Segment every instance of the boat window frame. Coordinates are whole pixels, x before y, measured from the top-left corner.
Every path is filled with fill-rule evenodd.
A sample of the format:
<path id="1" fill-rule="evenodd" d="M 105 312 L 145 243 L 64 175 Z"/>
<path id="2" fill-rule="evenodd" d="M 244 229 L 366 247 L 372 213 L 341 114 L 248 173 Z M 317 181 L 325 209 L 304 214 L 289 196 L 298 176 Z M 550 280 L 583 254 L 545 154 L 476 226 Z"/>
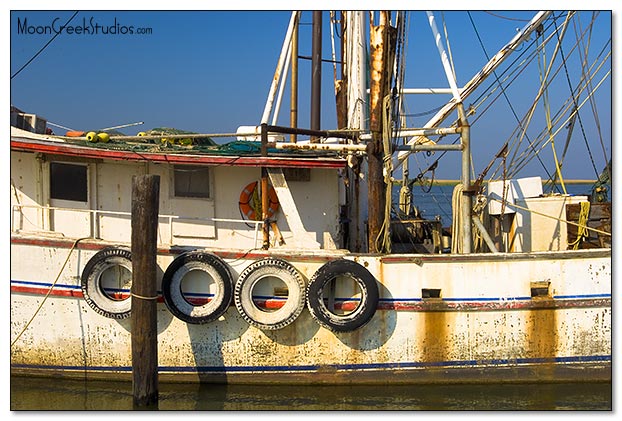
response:
<path id="1" fill-rule="evenodd" d="M 172 198 L 184 200 L 213 200 L 213 171 L 209 166 L 180 164 L 172 164 L 170 171 L 171 184 L 170 187 L 170 194 Z M 184 170 L 205 170 L 207 177 L 206 188 L 207 186 L 207 195 L 194 194 L 186 195 L 178 194 L 177 187 L 177 171 L 183 169 L 179 167 L 183 167 Z"/>
<path id="2" fill-rule="evenodd" d="M 89 203 L 90 186 L 89 173 L 90 169 L 88 163 L 84 163 L 70 162 L 58 160 L 48 162 L 48 177 L 49 199 L 53 201 L 63 201 L 75 203 L 80 203 L 84 205 Z M 66 166 L 81 167 L 84 172 L 84 192 L 80 194 L 80 198 L 62 197 L 55 196 L 54 181 L 54 166 Z M 66 175 L 64 176 L 70 179 L 72 186 L 75 186 L 76 182 L 75 173 Z M 79 177 L 83 177 L 81 173 Z"/>

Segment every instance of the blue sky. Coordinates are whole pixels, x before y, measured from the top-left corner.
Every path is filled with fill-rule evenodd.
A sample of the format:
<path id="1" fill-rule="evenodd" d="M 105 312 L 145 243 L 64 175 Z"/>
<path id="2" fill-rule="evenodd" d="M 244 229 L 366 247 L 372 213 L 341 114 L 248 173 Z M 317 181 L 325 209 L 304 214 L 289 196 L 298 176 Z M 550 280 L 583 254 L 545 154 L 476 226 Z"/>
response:
<path id="1" fill-rule="evenodd" d="M 77 130 L 89 130 L 142 121 L 146 124 L 123 130 L 127 134 L 164 126 L 204 133 L 234 132 L 238 126 L 259 124 L 290 15 L 287 10 L 258 11 L 80 11 L 69 24 L 76 27 L 96 25 L 107 28 L 114 27 L 117 32 L 92 35 L 64 33 L 56 38 L 26 67 L 10 80 L 10 103 L 27 112 L 39 114 L 51 122 Z M 477 36 L 478 32 L 489 56 L 497 52 L 534 13 L 522 11 L 485 13 L 480 11 L 435 12 L 441 29 L 441 16 L 446 21 L 459 86 L 464 85 L 487 61 Z M 53 34 L 36 34 L 37 28 L 65 23 L 75 11 L 14 11 L 10 13 L 10 72 L 12 76 L 52 38 Z M 424 12 L 411 12 L 406 87 L 446 87 L 447 84 Z M 502 98 L 487 113 L 490 117 L 476 121 L 472 130 L 476 174 L 483 169 L 517 124 L 506 101 Z M 605 164 L 604 154 L 611 158 L 611 80 L 610 76 L 597 93 L 598 113 L 606 151 L 596 142 L 590 151 L 599 172 Z M 566 178 L 594 178 L 595 174 L 581 131 L 576 129 L 569 148 L 564 173 Z M 539 74 L 533 70 L 525 72 L 524 79 L 507 89 L 520 119 L 535 96 Z M 333 85 L 333 66 L 327 62 L 323 65 L 322 128 L 331 129 L 336 125 Z M 304 90 L 310 82 L 310 62 L 304 59 L 300 63 L 299 126 L 308 127 L 310 98 Z M 592 39 L 591 50 L 595 55 L 611 36 L 611 13 L 600 12 Z M 449 97 L 423 97 L 409 98 L 409 113 L 422 114 L 443 104 Z M 440 178 L 459 178 L 458 153 L 450 153 L 441 160 L 436 176 Z M 307 11 L 302 16 L 300 55 L 310 56 L 311 13 Z M 330 59 L 331 50 L 328 12 L 324 12 L 324 35 L 323 58 Z M 586 105 L 583 130 L 592 141 L 596 135 L 591 112 Z M 419 154 L 411 173 L 435 160 L 438 155 L 429 157 Z M 532 175 L 545 175 L 541 165 L 536 160 L 528 167 Z M 284 102 L 278 124 L 288 125 L 288 104 Z M 548 94 L 553 98 L 567 94 L 562 83 Z M 131 26 L 135 32 L 146 27 L 148 34 L 121 34 Z M 561 131 L 555 145 L 561 150 L 565 141 L 565 131 Z M 544 125 L 544 111 L 539 109 L 533 119 Z M 410 126 L 422 125 L 430 115 L 412 120 Z M 17 20 L 24 29 L 26 23 L 34 34 L 20 33 Z M 592 15 L 584 11 L 580 21 L 585 26 Z M 57 134 L 65 133 L 63 129 L 52 126 Z"/>

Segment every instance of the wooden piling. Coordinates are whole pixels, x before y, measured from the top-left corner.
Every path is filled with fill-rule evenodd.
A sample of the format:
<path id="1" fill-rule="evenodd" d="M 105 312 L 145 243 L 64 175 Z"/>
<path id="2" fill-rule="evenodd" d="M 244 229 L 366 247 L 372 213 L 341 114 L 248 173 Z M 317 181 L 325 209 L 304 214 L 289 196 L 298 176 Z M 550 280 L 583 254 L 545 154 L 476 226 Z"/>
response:
<path id="1" fill-rule="evenodd" d="M 131 241 L 132 264 L 131 311 L 131 337 L 133 388 L 133 398 L 134 406 L 139 407 L 157 406 L 158 398 L 158 363 L 157 340 L 157 320 L 156 305 L 157 301 L 156 276 L 157 225 L 158 221 L 160 177 L 155 175 L 140 175 L 132 178 Z"/>

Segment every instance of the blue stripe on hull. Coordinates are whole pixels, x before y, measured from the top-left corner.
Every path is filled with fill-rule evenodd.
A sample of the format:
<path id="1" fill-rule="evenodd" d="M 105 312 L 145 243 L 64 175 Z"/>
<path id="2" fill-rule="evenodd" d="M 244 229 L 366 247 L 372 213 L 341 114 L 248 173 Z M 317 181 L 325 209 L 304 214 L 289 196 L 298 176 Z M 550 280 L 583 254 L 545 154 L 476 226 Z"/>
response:
<path id="1" fill-rule="evenodd" d="M 225 367 L 203 366 L 194 367 L 188 366 L 182 367 L 158 366 L 159 373 L 233 373 L 256 372 L 313 372 L 319 370 L 393 370 L 419 368 L 468 367 L 472 368 L 485 367 L 489 368 L 531 364 L 556 364 L 560 365 L 578 363 L 611 363 L 612 359 L 611 355 L 594 355 L 592 356 L 558 357 L 550 358 L 530 358 L 512 359 L 474 360 L 430 362 L 405 362 L 360 364 L 310 365 L 284 366 L 237 366 Z M 58 366 L 11 364 L 11 368 L 55 370 L 106 371 L 131 372 L 132 368 L 128 366 L 113 367 L 109 366 L 94 366 L 90 367 L 80 366 Z"/>

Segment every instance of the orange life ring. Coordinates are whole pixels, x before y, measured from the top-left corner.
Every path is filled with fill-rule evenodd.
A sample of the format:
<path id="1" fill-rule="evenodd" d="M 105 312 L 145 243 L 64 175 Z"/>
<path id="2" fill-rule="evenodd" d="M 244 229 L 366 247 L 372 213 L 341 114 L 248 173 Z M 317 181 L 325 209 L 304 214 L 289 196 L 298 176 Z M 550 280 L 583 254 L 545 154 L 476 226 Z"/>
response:
<path id="1" fill-rule="evenodd" d="M 258 190 L 259 183 L 256 181 L 247 185 L 241 192 L 239 200 L 239 208 L 242 214 L 249 220 L 260 221 L 262 217 L 261 198 L 259 195 L 259 188 Z M 278 198 L 275 189 L 270 185 L 268 195 L 269 199 L 268 218 L 270 218 L 275 214 L 279 207 Z"/>

